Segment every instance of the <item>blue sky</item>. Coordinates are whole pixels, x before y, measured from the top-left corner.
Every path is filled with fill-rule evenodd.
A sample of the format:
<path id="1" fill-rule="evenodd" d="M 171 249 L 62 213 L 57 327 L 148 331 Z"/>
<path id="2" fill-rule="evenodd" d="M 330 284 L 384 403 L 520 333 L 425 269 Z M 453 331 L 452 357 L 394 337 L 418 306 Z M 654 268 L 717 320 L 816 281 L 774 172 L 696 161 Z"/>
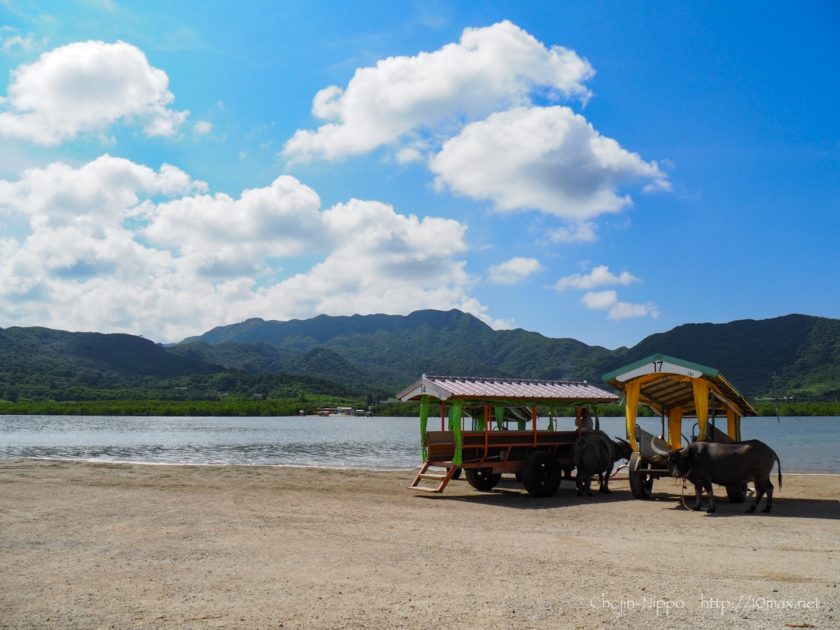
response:
<path id="1" fill-rule="evenodd" d="M 276 319 L 373 312 L 406 313 L 419 308 L 462 308 L 496 327 L 518 327 L 609 347 L 634 344 L 646 336 L 687 322 L 717 322 L 800 313 L 840 318 L 840 121 L 840 9 L 835 2 L 776 3 L 494 2 L 230 2 L 0 2 L 0 324 L 135 333 L 166 342 L 255 316 Z"/>

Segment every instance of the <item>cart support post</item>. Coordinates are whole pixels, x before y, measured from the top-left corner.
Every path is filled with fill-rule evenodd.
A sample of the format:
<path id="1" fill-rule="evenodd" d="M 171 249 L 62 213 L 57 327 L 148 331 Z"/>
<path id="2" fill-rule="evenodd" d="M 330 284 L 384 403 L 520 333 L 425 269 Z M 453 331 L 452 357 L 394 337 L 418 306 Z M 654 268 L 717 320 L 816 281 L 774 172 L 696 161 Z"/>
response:
<path id="1" fill-rule="evenodd" d="M 669 443 L 671 448 L 677 450 L 681 449 L 681 433 L 683 410 L 682 408 L 677 408 L 669 410 L 668 423 L 668 431 Z"/>
<path id="2" fill-rule="evenodd" d="M 727 435 L 734 441 L 740 441 L 740 435 L 738 418 L 740 418 L 733 409 L 729 408 L 727 410 Z"/>
<path id="3" fill-rule="evenodd" d="M 452 463 L 460 466 L 462 463 L 462 455 L 463 441 L 461 425 L 462 425 L 462 400 L 455 400 L 450 408 L 450 413 L 449 420 L 450 430 L 453 434 L 455 446 Z"/>
<path id="4" fill-rule="evenodd" d="M 693 394 L 698 424 L 698 440 L 706 440 L 707 436 L 709 401 L 709 386 L 707 381 L 700 379 L 692 379 Z"/>
<path id="5" fill-rule="evenodd" d="M 501 431 L 504 430 L 504 423 L 505 407 L 496 405 L 494 408 L 497 430 Z"/>
<path id="6" fill-rule="evenodd" d="M 626 383 L 625 393 L 626 399 L 625 406 L 627 439 L 635 452 L 640 451 L 639 446 L 636 441 L 635 432 L 636 418 L 640 392 L 640 384 L 638 380 L 633 380 Z"/>
<path id="7" fill-rule="evenodd" d="M 421 397 L 420 406 L 420 433 L 421 445 L 423 460 L 425 462 L 427 458 L 427 449 L 425 445 L 426 441 L 427 427 L 429 408 L 429 395 L 425 395 Z"/>

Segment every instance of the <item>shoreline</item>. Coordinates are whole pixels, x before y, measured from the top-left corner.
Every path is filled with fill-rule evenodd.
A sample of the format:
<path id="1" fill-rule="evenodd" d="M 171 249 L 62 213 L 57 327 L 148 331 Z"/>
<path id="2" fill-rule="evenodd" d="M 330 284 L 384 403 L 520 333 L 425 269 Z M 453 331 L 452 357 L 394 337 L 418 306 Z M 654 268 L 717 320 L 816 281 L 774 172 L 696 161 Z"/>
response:
<path id="1" fill-rule="evenodd" d="M 407 490 L 414 471 L 368 471 L 262 465 L 231 466 L 147 465 L 25 459 L 0 461 L 0 555 L 7 570 L 0 574 L 0 628 L 115 626 L 137 628 L 285 627 L 378 628 L 602 627 L 610 624 L 639 629 L 658 625 L 761 628 L 808 624 L 820 627 L 840 625 L 840 544 L 835 537 L 840 516 L 840 475 L 793 475 L 776 494 L 773 513 L 744 515 L 745 506 L 720 501 L 715 515 L 686 511 L 678 505 L 679 488 L 663 479 L 655 484 L 653 501 L 634 501 L 625 480 L 611 479 L 612 494 L 580 498 L 566 481 L 556 497 L 535 500 L 508 483 L 489 493 L 474 492 L 464 481 L 453 482 L 441 496 Z M 781 604 L 773 610 L 755 604 L 772 600 Z M 753 605 L 727 608 L 727 603 L 741 600 Z M 820 603 L 798 608 L 796 602 Z"/>
<path id="2" fill-rule="evenodd" d="M 52 462 L 75 462 L 89 464 L 107 464 L 149 466 L 218 467 L 238 467 L 249 468 L 256 467 L 324 470 L 374 472 L 413 473 L 423 465 L 420 460 L 415 466 L 396 468 L 376 468 L 348 466 L 302 465 L 304 464 L 226 463 L 159 462 L 126 460 L 109 460 L 53 457 L 14 457 L 12 458 L 0 458 L 0 466 L 5 462 L 43 461 Z M 789 471 L 783 471 L 783 478 L 789 476 L 817 476 L 840 477 L 840 472 L 803 470 L 793 470 Z M 609 479 L 628 480 L 627 475 L 622 473 L 614 476 Z"/>

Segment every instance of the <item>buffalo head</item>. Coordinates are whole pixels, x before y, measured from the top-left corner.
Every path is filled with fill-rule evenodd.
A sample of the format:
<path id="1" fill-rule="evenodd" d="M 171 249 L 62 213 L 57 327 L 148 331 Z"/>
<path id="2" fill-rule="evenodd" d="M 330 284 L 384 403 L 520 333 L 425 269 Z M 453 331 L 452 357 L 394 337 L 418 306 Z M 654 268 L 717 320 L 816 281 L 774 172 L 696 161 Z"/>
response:
<path id="1" fill-rule="evenodd" d="M 625 439 L 617 438 L 613 441 L 615 456 L 615 460 L 622 459 L 629 460 L 633 452 L 632 446 Z"/>
<path id="2" fill-rule="evenodd" d="M 666 466 L 674 477 L 680 478 L 685 477 L 690 473 L 693 465 L 693 461 L 695 456 L 691 449 L 687 447 L 681 450 L 669 449 L 663 448 L 657 444 L 655 440 L 651 440 L 651 447 L 654 452 L 662 457 L 666 459 Z"/>

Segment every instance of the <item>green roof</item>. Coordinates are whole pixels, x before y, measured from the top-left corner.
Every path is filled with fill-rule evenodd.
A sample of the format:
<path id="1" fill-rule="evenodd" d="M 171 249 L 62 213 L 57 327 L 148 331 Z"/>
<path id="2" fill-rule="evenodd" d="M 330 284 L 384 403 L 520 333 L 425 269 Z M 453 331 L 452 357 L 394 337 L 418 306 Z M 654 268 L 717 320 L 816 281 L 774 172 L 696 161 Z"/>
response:
<path id="1" fill-rule="evenodd" d="M 621 375 L 636 369 L 646 364 L 658 361 L 665 361 L 693 370 L 701 372 L 707 377 L 714 378 L 720 375 L 720 371 L 711 367 L 697 363 L 684 360 L 660 353 L 656 353 L 640 360 L 607 373 L 601 377 L 605 382 L 609 382 Z"/>
<path id="2" fill-rule="evenodd" d="M 741 415 L 756 415 L 756 410 L 752 405 L 721 373 L 718 369 L 663 354 L 657 353 L 605 374 L 602 378 L 616 389 L 623 390 L 626 382 L 633 380 L 632 378 L 624 379 L 620 378 L 652 363 L 663 362 L 700 374 L 700 378 L 710 381 L 716 386 L 720 394 L 741 410 Z M 693 406 L 693 395 L 691 386 L 686 383 L 671 383 L 663 386 L 663 381 L 668 381 L 668 373 L 662 373 L 663 379 L 643 385 L 641 393 L 643 398 L 647 400 L 645 404 L 671 408 L 680 406 L 689 411 Z"/>

